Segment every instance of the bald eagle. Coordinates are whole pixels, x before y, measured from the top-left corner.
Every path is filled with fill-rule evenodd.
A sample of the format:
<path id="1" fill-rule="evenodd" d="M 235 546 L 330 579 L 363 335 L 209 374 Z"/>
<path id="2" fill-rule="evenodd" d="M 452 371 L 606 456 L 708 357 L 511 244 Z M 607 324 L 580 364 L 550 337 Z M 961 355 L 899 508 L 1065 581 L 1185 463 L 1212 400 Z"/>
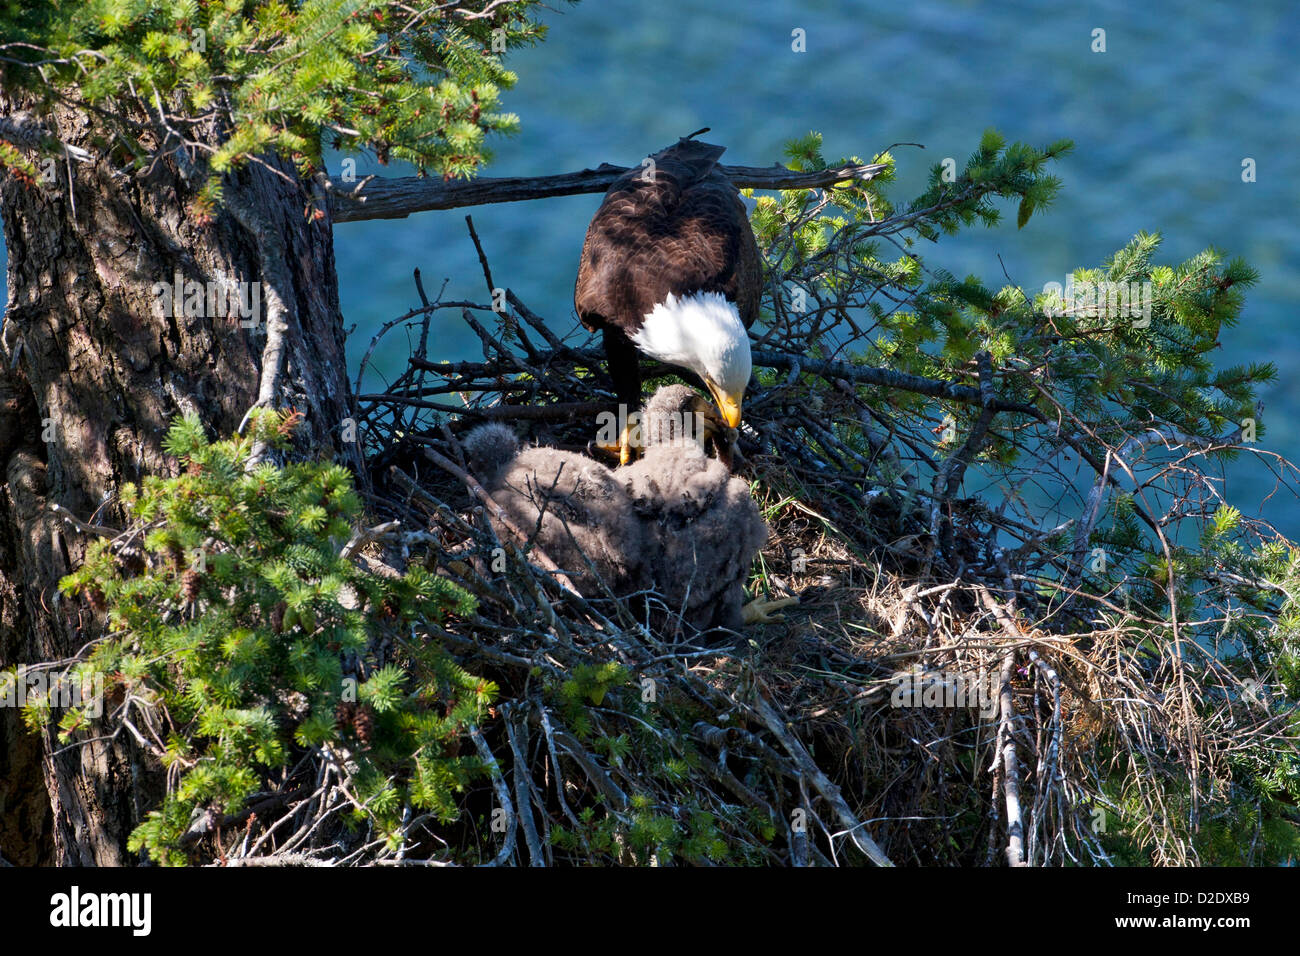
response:
<path id="1" fill-rule="evenodd" d="M 586 329 L 602 332 L 609 372 L 619 403 L 632 412 L 641 405 L 641 377 L 638 352 L 698 376 L 716 402 L 724 421 L 733 429 L 739 426 L 752 361 L 747 331 L 758 315 L 761 289 L 761 265 L 756 241 L 738 191 L 717 165 L 724 148 L 687 138 L 649 157 L 648 161 L 624 173 L 611 186 L 587 229 L 574 294 L 576 312 Z M 630 458 L 626 428 L 620 444 L 623 463 Z"/>

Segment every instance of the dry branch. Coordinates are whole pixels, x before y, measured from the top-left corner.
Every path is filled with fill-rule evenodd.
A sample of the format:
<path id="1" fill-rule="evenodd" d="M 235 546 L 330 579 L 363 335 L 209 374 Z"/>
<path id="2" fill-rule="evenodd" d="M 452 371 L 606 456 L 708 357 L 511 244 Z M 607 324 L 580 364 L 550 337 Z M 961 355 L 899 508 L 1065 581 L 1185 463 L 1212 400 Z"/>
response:
<path id="1" fill-rule="evenodd" d="M 1004 656 L 1000 674 L 1000 715 L 998 756 L 1001 761 L 1007 816 L 1007 838 L 1006 857 L 1010 867 L 1021 867 L 1025 866 L 1024 847 L 1024 826 L 1020 802 L 1020 775 L 1015 742 L 1015 726 L 1016 716 L 1012 691 L 1012 679 L 1015 662 L 1015 653 L 1013 649 Z"/>
<path id="2" fill-rule="evenodd" d="M 532 177 L 484 177 L 467 181 L 443 181 L 429 177 L 371 178 L 353 191 L 326 181 L 332 218 L 336 222 L 403 218 L 417 212 L 603 192 L 629 167 L 603 164 L 597 168 L 556 175 Z M 722 170 L 738 187 L 771 190 L 825 187 L 847 180 L 870 181 L 888 167 L 880 164 L 846 166 L 811 172 L 794 171 L 779 165 L 768 167 L 722 166 Z"/>
<path id="3" fill-rule="evenodd" d="M 826 361 L 772 351 L 755 351 L 753 359 L 756 366 L 813 374 L 828 380 L 841 379 L 846 381 L 879 386 L 984 407 L 986 400 L 980 389 L 897 371 L 854 363 Z M 1008 401 L 994 395 L 988 401 L 986 406 L 998 412 L 1015 412 L 1033 415 L 1040 414 L 1034 406 Z"/>
<path id="4" fill-rule="evenodd" d="M 844 800 L 840 790 L 817 765 L 804 747 L 790 732 L 785 722 L 769 702 L 765 698 L 761 689 L 753 704 L 753 708 L 767 727 L 786 749 L 800 770 L 829 804 L 852 841 L 878 866 L 891 867 L 893 863 L 875 841 L 866 833 L 864 824 L 853 813 Z"/>

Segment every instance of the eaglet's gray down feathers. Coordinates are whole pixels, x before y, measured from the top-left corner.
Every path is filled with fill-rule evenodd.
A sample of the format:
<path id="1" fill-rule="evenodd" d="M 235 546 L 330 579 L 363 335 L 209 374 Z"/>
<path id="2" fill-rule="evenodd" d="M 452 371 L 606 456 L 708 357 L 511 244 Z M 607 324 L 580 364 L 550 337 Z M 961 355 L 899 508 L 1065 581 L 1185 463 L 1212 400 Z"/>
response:
<path id="1" fill-rule="evenodd" d="M 584 597 L 601 594 L 600 580 L 620 596 L 642 589 L 644 548 L 642 525 L 631 508 L 625 487 L 608 468 L 585 456 L 543 446 L 521 448 L 515 435 L 508 427 L 493 423 L 474 428 L 463 440 L 473 470 L 490 495 L 518 529 L 533 536 L 534 543 L 564 570 Z M 508 528 L 493 519 L 494 529 L 503 539 L 511 534 Z"/>
<path id="2" fill-rule="evenodd" d="M 742 625 L 743 585 L 754 557 L 768 538 L 768 530 L 744 480 L 735 477 L 723 463 L 706 455 L 702 443 L 701 425 L 717 417 L 710 404 L 685 385 L 671 385 L 658 390 L 643 409 L 641 420 L 643 456 L 633 463 L 618 469 L 651 548 L 648 575 L 669 609 L 691 627 L 703 631 L 714 627 L 737 629 Z"/>
<path id="3" fill-rule="evenodd" d="M 687 386 L 662 387 L 644 407 L 641 424 L 645 455 L 634 463 L 612 470 L 584 456 L 545 447 L 520 448 L 512 431 L 498 423 L 476 427 L 464 439 L 472 467 L 492 497 L 520 529 L 531 534 L 542 518 L 534 543 L 573 578 L 579 591 L 588 597 L 600 593 L 597 574 L 619 598 L 653 589 L 663 601 L 652 606 L 651 622 L 659 631 L 708 631 L 715 628 L 739 629 L 743 621 L 744 582 L 753 559 L 767 539 L 768 529 L 743 480 L 733 476 L 725 465 L 706 455 L 695 426 L 717 417 L 710 404 Z"/>

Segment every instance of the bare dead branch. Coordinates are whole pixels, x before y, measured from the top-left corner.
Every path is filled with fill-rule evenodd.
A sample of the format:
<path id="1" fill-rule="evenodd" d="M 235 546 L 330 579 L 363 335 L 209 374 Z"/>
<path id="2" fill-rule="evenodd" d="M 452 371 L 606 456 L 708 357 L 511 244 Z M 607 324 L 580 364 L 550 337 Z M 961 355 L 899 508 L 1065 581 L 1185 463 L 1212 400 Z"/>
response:
<path id="1" fill-rule="evenodd" d="M 484 177 L 467 181 L 443 181 L 427 177 L 375 178 L 350 192 L 325 181 L 330 198 L 330 212 L 335 222 L 404 218 L 417 212 L 603 192 L 629 167 L 602 164 L 599 168 L 558 175 L 531 177 Z M 798 172 L 776 164 L 770 167 L 721 166 L 722 170 L 738 187 L 771 190 L 818 188 L 849 180 L 870 181 L 888 167 L 882 164 L 846 166 L 811 172 Z"/>

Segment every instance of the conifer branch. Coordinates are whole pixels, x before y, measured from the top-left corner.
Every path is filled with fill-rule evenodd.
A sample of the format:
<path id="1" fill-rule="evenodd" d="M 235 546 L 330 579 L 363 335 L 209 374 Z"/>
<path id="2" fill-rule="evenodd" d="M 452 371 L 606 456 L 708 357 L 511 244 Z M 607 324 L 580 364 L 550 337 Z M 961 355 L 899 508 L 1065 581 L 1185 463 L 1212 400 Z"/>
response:
<path id="1" fill-rule="evenodd" d="M 322 176 L 319 180 L 329 195 L 330 213 L 335 223 L 399 218 L 418 212 L 603 192 L 630 167 L 602 164 L 598 168 L 556 175 L 529 177 L 485 177 L 464 181 L 445 181 L 428 177 L 372 178 L 351 190 Z M 847 180 L 870 181 L 888 168 L 885 164 L 849 165 L 807 172 L 792 170 L 777 164 L 770 167 L 720 166 L 737 187 L 770 190 L 805 189 L 830 186 Z"/>

